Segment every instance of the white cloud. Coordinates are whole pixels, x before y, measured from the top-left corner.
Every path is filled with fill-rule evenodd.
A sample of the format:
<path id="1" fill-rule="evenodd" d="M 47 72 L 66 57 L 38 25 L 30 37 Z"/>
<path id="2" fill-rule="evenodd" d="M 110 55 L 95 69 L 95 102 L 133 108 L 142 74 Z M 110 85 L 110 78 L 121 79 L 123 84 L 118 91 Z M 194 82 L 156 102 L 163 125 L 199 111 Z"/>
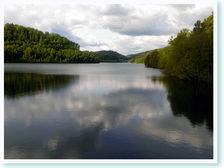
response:
<path id="1" fill-rule="evenodd" d="M 80 44 L 81 50 L 114 50 L 126 55 L 127 54 L 135 53 L 157 48 L 167 45 L 167 41 L 171 35 L 174 35 L 183 28 L 192 28 L 194 23 L 198 20 L 202 20 L 211 14 L 212 10 L 211 6 L 201 5 L 129 5 L 125 4 L 121 5 L 117 4 L 111 5 L 78 5 L 74 4 L 56 5 L 30 5 L 26 4 L 20 5 L 11 5 L 5 6 L 5 23 L 12 23 L 36 28 L 42 31 L 47 31 L 57 33 L 70 39 Z"/>

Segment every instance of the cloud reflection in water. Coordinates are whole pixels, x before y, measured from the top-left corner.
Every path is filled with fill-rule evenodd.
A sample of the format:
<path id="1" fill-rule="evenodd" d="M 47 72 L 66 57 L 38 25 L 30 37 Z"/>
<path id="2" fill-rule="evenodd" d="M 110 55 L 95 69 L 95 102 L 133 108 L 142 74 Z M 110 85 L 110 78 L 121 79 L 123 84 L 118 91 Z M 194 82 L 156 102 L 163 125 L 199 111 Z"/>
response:
<path id="1" fill-rule="evenodd" d="M 105 75 L 96 77 L 90 76 L 82 76 L 70 85 L 60 91 L 43 92 L 32 95 L 25 95 L 16 99 L 5 98 L 5 140 L 7 140 L 5 146 L 5 157 L 8 158 L 212 158 L 212 131 L 208 130 L 205 124 L 193 126 L 190 120 L 184 116 L 175 116 L 171 110 L 167 89 L 163 83 L 154 81 L 149 78 L 141 77 L 137 80 L 129 78 L 125 78 L 119 77 L 111 79 Z M 18 136 L 17 132 L 22 132 Z"/>

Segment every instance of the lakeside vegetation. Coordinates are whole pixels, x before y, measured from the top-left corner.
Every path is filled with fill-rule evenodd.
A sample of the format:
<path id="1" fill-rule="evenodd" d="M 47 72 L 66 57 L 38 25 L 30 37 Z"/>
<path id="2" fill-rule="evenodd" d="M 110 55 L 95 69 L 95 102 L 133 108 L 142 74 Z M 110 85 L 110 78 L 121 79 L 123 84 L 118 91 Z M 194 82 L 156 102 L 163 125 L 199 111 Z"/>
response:
<path id="1" fill-rule="evenodd" d="M 4 47 L 5 63 L 97 63 L 100 61 L 98 57 L 91 53 L 87 51 L 80 51 L 80 46 L 76 43 L 71 41 L 66 38 L 54 33 L 45 32 L 44 33 L 35 29 L 12 24 L 5 24 L 4 29 Z"/>
<path id="2" fill-rule="evenodd" d="M 145 54 L 145 58 L 144 63 L 146 67 L 158 68 L 163 69 L 163 72 L 169 75 L 177 77 L 181 79 L 184 79 L 192 81 L 202 82 L 206 82 L 211 83 L 213 80 L 213 14 L 212 14 L 202 22 L 198 20 L 194 25 L 194 27 L 192 31 L 185 29 L 182 30 L 178 33 L 176 38 L 171 37 L 169 41 L 169 45 L 167 47 L 149 52 Z"/>

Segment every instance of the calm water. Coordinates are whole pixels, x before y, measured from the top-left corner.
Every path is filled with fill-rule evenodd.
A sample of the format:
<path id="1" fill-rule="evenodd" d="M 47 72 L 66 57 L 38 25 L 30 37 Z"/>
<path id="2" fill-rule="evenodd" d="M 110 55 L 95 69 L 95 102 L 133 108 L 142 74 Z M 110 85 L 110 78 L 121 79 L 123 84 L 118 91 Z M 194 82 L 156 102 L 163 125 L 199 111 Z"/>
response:
<path id="1" fill-rule="evenodd" d="M 76 159 L 81 158 L 124 158 L 143 158 L 156 159 L 171 158 L 175 159 L 182 158 L 213 158 L 213 128 L 212 91 L 205 86 L 195 87 L 189 83 L 163 76 L 159 70 L 155 69 L 146 68 L 141 64 L 108 64 L 5 64 L 5 78 L 4 82 L 5 88 L 5 159 L 16 158 L 72 158 Z"/>

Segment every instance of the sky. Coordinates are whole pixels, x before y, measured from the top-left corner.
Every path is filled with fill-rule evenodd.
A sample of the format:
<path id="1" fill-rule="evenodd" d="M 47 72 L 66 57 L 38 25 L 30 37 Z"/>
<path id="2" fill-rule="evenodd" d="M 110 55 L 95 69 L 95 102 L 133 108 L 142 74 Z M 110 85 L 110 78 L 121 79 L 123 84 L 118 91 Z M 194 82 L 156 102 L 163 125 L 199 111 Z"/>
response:
<path id="1" fill-rule="evenodd" d="M 12 23 L 35 28 L 44 32 L 57 33 L 79 44 L 81 50 L 95 51 L 104 50 L 113 50 L 125 55 L 146 51 L 167 46 L 171 36 L 175 36 L 181 29 L 185 28 L 192 29 L 197 19 L 202 21 L 211 14 L 213 10 L 211 5 L 201 4 L 180 4 L 164 5 L 136 4 L 65 4 L 25 4 L 15 5 L 10 4 L 5 6 L 4 11 L 4 23 Z"/>

